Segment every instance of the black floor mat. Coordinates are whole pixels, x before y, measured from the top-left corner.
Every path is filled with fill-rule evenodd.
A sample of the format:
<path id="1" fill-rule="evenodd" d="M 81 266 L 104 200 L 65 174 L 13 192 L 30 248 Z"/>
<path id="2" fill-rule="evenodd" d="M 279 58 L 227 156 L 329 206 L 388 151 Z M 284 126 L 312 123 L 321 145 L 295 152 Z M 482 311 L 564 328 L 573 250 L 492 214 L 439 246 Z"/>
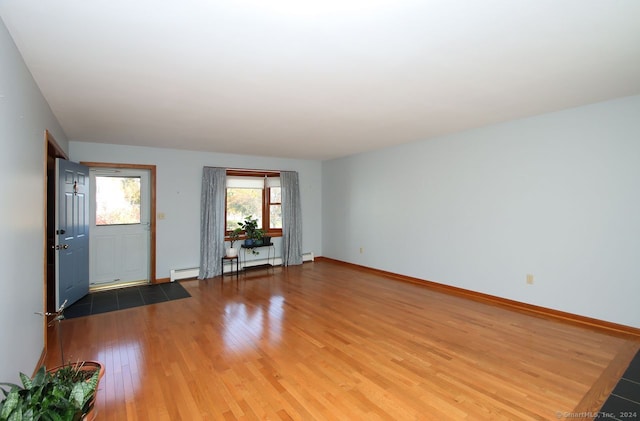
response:
<path id="1" fill-rule="evenodd" d="M 87 294 L 87 295 L 66 309 L 64 314 L 67 319 L 119 310 L 178 299 L 190 297 L 190 294 L 177 282 L 152 285 L 148 285 L 123 288 Z"/>
<path id="2" fill-rule="evenodd" d="M 631 362 L 629 366 L 604 404 L 596 417 L 598 419 L 623 420 L 636 419 L 640 419 L 640 350 Z"/>

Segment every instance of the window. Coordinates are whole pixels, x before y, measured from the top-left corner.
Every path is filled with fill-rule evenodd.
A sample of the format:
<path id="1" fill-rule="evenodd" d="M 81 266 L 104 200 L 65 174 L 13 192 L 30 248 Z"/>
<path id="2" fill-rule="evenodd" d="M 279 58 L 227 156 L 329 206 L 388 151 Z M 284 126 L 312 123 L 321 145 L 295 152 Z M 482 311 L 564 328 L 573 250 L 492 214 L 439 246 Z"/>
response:
<path id="1" fill-rule="evenodd" d="M 250 216 L 258 221 L 258 228 L 265 230 L 265 233 L 271 236 L 281 236 L 282 230 L 281 195 L 279 172 L 242 170 L 227 170 L 226 204 L 226 231 L 230 231 L 239 227 L 238 223 L 244 221 L 245 217 Z"/>
<path id="2" fill-rule="evenodd" d="M 270 229 L 282 229 L 282 217 L 281 194 L 281 190 L 280 185 L 276 187 L 270 187 L 269 190 L 270 197 L 269 202 L 269 215 Z"/>
<path id="3" fill-rule="evenodd" d="M 140 215 L 140 197 L 141 181 L 140 177 L 96 176 L 96 225 L 103 226 L 110 225 L 138 224 L 141 222 Z"/>

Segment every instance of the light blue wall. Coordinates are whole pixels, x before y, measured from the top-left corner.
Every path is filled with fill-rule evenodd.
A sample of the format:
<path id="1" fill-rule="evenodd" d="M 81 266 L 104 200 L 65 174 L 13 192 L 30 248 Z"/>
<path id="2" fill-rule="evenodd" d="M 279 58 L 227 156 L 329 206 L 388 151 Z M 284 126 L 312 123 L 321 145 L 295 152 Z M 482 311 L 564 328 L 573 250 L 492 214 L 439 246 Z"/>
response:
<path id="1" fill-rule="evenodd" d="M 640 267 L 637 263 L 640 244 L 640 97 L 636 96 L 520 120 L 430 140 L 325 162 L 258 157 L 69 142 L 32 78 L 3 23 L 0 25 L 0 191 L 4 196 L 0 210 L 3 237 L 0 243 L 0 321 L 0 381 L 17 381 L 17 371 L 31 373 L 43 347 L 43 322 L 34 312 L 43 310 L 45 128 L 51 131 L 60 145 L 77 161 L 120 162 L 157 165 L 157 210 L 167 216 L 158 222 L 157 277 L 168 277 L 170 268 L 198 266 L 199 254 L 199 198 L 202 165 L 299 171 L 304 215 L 304 251 L 376 268 L 640 328 Z M 526 273 L 535 275 L 535 285 L 525 285 Z"/>
<path id="2" fill-rule="evenodd" d="M 327 257 L 550 308 L 640 328 L 640 158 L 640 95 L 510 122 L 434 139 L 323 162 L 323 253 Z M 534 274 L 534 285 L 526 285 L 526 274 Z"/>
<path id="3" fill-rule="evenodd" d="M 200 203 L 202 168 L 207 166 L 298 171 L 301 189 L 303 220 L 303 251 L 318 255 L 322 253 L 321 206 L 321 161 L 314 161 L 200 152 L 170 149 L 124 146 L 79 142 L 71 141 L 70 146 L 70 158 L 75 161 L 146 164 L 157 165 L 157 213 L 164 213 L 165 219 L 157 220 L 156 270 L 158 278 L 170 277 L 170 269 L 198 267 L 200 252 Z M 273 239 L 280 257 L 280 239 Z"/>
<path id="4" fill-rule="evenodd" d="M 43 311 L 44 257 L 45 130 L 49 128 L 62 148 L 67 148 L 67 139 L 31 76 L 3 23 L 0 19 L 0 149 L 0 191 L 3 197 L 0 207 L 0 265 L 2 272 L 0 279 L 0 374 L 0 381 L 17 381 L 19 370 L 31 375 L 43 349 L 43 320 L 33 312 Z"/>

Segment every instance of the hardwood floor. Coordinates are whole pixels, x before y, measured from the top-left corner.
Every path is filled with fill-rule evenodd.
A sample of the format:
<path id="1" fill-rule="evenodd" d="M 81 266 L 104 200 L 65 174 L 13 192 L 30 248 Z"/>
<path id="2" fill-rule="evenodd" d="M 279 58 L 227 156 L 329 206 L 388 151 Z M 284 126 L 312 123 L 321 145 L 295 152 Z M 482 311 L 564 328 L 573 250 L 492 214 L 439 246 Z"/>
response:
<path id="1" fill-rule="evenodd" d="M 597 411 L 640 345 L 635 341 L 556 321 L 548 320 L 477 302 L 329 262 L 317 262 L 295 267 L 250 272 L 244 277 L 181 282 L 193 297 L 179 300 L 63 321 L 62 330 L 65 357 L 70 360 L 90 359 L 102 361 L 107 367 L 98 395 L 98 420 L 230 420 L 234 419 L 331 420 L 559 419 L 577 412 Z M 59 365 L 58 344 L 50 343 L 47 366 Z"/>

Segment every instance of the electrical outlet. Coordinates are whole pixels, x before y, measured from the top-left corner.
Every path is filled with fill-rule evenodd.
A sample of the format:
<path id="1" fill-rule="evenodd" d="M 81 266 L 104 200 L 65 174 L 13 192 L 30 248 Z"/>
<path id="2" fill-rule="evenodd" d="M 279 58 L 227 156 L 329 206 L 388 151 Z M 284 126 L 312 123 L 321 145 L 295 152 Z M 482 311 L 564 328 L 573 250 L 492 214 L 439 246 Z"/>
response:
<path id="1" fill-rule="evenodd" d="M 529 285 L 533 285 L 534 283 L 534 276 L 531 274 L 527 274 L 526 277 L 526 283 Z"/>

